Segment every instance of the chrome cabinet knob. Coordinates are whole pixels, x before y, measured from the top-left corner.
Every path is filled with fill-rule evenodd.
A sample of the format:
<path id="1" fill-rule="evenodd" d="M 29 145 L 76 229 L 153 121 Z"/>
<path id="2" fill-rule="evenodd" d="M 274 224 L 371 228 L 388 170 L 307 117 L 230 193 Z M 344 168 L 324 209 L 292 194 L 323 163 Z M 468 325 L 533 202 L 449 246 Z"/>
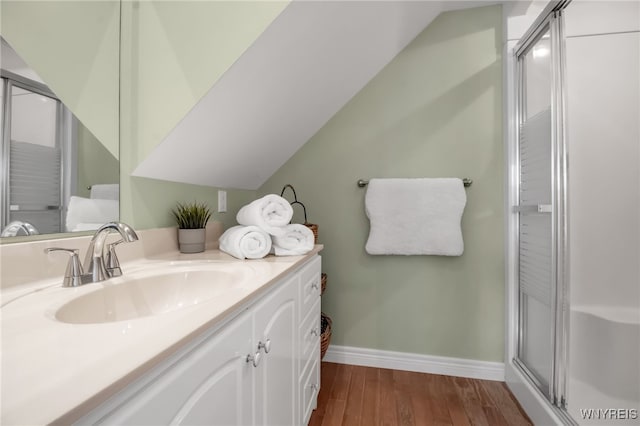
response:
<path id="1" fill-rule="evenodd" d="M 259 351 L 254 354 L 255 355 L 249 354 L 247 355 L 246 360 L 247 363 L 252 363 L 254 367 L 258 367 L 259 364 L 261 359 L 261 354 Z"/>
<path id="2" fill-rule="evenodd" d="M 317 327 L 313 327 L 315 328 L 311 329 L 310 334 L 314 336 L 318 336 L 319 335 L 319 331 Z"/>
<path id="3" fill-rule="evenodd" d="M 261 351 L 259 350 L 264 349 L 264 352 L 268 354 L 271 348 L 271 341 L 272 340 L 268 339 L 264 342 L 260 341 L 258 344 L 258 351 Z"/>
<path id="4" fill-rule="evenodd" d="M 315 281 L 311 284 L 311 288 L 315 290 L 318 290 L 319 288 L 319 283 L 316 281 Z"/>

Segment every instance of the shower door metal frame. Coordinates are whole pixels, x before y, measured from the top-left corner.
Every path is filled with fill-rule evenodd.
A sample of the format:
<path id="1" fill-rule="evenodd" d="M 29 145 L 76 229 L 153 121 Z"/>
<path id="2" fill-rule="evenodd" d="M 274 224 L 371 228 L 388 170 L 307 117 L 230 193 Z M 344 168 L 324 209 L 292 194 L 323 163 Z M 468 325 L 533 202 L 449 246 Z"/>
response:
<path id="1" fill-rule="evenodd" d="M 567 154 L 565 128 L 564 43 L 562 19 L 562 10 L 570 1 L 560 1 L 550 5 L 549 10 L 542 14 L 513 50 L 516 69 L 516 100 L 515 104 L 517 124 L 515 128 L 516 140 L 511 142 L 515 147 L 515 170 L 516 180 L 512 178 L 513 192 L 515 204 L 512 208 L 514 225 L 511 229 L 519 230 L 519 211 L 530 210 L 531 206 L 520 206 L 520 168 L 519 157 L 520 126 L 523 121 L 525 93 L 523 89 L 525 74 L 525 70 L 521 60 L 544 34 L 549 30 L 551 46 L 551 102 L 552 200 L 551 209 L 538 205 L 538 212 L 552 214 L 552 280 L 553 286 L 551 306 L 553 314 L 551 336 L 551 375 L 547 390 L 518 356 L 522 351 L 524 327 L 523 298 L 519 289 L 519 234 L 515 231 L 515 252 L 509 259 L 515 269 L 517 300 L 516 317 L 518 322 L 516 330 L 517 347 L 512 362 L 549 402 L 560 409 L 558 414 L 568 423 L 573 423 L 566 413 L 566 381 L 568 352 L 568 263 L 567 188 Z"/>
<path id="2" fill-rule="evenodd" d="M 64 107 L 59 98 L 45 85 L 1 68 L 0 76 L 3 87 L 3 115 L 0 120 L 2 124 L 2 137 L 0 141 L 2 172 L 0 176 L 0 186 L 2 190 L 2 208 L 0 208 L 0 229 L 8 224 L 12 207 L 10 203 L 10 154 L 11 132 L 13 86 L 51 99 L 56 102 L 56 126 L 55 145 L 61 150 L 60 169 L 60 198 L 57 206 L 42 205 L 37 208 L 41 210 L 57 210 L 62 212 L 64 201 L 64 185 L 66 160 L 64 150 L 63 138 L 67 137 L 65 128 Z M 64 231 L 64 220 L 61 213 L 59 220 L 60 233 Z"/>

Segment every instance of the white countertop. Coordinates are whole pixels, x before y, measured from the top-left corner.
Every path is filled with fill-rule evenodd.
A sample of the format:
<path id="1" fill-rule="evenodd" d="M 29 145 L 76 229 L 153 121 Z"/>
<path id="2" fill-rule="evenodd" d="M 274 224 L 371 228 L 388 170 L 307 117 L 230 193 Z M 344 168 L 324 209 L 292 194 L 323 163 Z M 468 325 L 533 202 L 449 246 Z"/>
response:
<path id="1" fill-rule="evenodd" d="M 278 257 L 272 256 L 257 260 L 241 261 L 217 250 L 208 250 L 203 253 L 186 255 L 175 252 L 122 264 L 123 276 L 174 261 L 242 263 L 250 266 L 255 278 L 241 290 L 188 307 L 158 315 L 123 321 L 94 324 L 71 324 L 58 321 L 53 314 L 58 308 L 74 298 L 100 289 L 105 284 L 95 283 L 76 288 L 61 288 L 61 278 L 43 280 L 7 288 L 2 291 L 1 326 L 1 424 L 46 424 L 58 421 L 69 422 L 76 420 L 175 352 L 197 335 L 219 322 L 248 302 L 257 294 L 288 272 L 292 271 L 321 250 L 323 246 L 316 246 L 312 252 L 303 256 Z"/>

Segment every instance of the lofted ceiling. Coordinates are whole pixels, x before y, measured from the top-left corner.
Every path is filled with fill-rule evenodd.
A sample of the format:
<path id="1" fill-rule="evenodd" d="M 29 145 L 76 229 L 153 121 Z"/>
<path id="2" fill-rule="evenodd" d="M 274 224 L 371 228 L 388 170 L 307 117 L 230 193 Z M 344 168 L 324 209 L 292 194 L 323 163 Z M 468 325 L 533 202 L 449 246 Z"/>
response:
<path id="1" fill-rule="evenodd" d="M 499 3 L 494 1 L 319 1 L 295 0 L 291 2 L 273 22 L 167 136 L 133 171 L 134 176 L 224 188 L 257 189 L 274 173 L 415 37 L 443 11 Z"/>

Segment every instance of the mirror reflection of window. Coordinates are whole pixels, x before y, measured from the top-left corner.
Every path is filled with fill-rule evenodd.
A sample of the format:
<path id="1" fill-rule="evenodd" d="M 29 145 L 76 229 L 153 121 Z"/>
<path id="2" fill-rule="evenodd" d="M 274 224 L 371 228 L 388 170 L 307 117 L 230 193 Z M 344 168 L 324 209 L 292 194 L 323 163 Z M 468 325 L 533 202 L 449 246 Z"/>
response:
<path id="1" fill-rule="evenodd" d="M 13 236 L 94 230 L 107 221 L 119 220 L 119 162 L 86 127 L 81 124 L 39 77 L 6 42 L 2 39 L 2 160 L 2 236 Z"/>

